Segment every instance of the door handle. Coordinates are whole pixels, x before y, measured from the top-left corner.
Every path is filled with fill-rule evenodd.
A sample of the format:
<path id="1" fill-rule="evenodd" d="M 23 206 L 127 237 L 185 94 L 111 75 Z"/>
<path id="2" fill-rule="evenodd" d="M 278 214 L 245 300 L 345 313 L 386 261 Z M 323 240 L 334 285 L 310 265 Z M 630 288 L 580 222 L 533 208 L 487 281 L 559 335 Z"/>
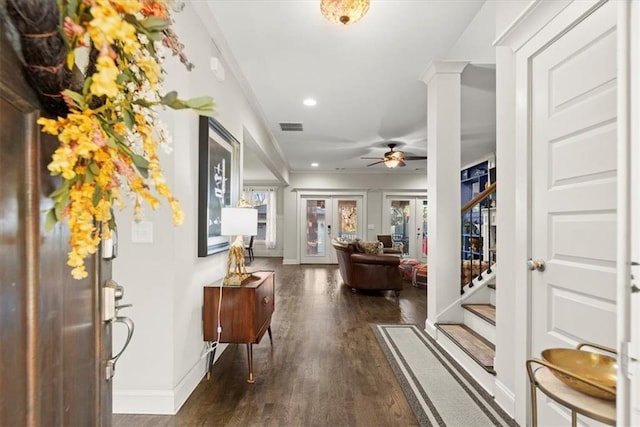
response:
<path id="1" fill-rule="evenodd" d="M 543 260 L 537 259 L 529 259 L 527 262 L 527 266 L 529 270 L 534 271 L 544 271 L 545 269 L 545 263 Z"/>
<path id="2" fill-rule="evenodd" d="M 108 280 L 103 289 L 103 322 L 112 324 L 121 323 L 127 327 L 127 337 L 122 348 L 106 362 L 105 373 L 106 380 L 108 381 L 114 376 L 115 368 L 115 364 L 126 349 L 130 343 L 134 330 L 134 322 L 128 317 L 119 315 L 119 311 L 125 308 L 133 306 L 130 304 L 122 304 L 121 301 L 124 297 L 124 288 L 113 280 Z"/>
<path id="3" fill-rule="evenodd" d="M 126 349 L 130 343 L 134 330 L 134 324 L 132 320 L 128 317 L 122 316 L 118 316 L 113 319 L 113 323 L 123 323 L 127 328 L 127 337 L 125 342 L 122 348 L 116 355 L 111 357 L 107 362 L 106 367 L 106 379 L 109 380 L 114 376 L 115 370 L 115 364 Z"/>
<path id="4" fill-rule="evenodd" d="M 327 232 L 330 237 L 331 235 L 331 225 L 327 225 Z"/>

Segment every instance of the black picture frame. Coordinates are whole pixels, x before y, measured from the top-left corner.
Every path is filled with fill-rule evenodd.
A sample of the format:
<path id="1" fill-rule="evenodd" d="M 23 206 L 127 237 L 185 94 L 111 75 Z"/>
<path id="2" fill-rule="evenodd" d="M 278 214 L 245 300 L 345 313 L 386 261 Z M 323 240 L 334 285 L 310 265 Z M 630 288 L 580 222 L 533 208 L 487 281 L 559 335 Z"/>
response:
<path id="1" fill-rule="evenodd" d="M 230 207 L 238 197 L 239 185 L 239 158 L 240 142 L 215 119 L 210 117 L 200 116 L 199 121 L 198 196 L 198 257 L 206 257 L 229 249 L 229 236 L 222 236 L 220 218 L 222 207 Z"/>

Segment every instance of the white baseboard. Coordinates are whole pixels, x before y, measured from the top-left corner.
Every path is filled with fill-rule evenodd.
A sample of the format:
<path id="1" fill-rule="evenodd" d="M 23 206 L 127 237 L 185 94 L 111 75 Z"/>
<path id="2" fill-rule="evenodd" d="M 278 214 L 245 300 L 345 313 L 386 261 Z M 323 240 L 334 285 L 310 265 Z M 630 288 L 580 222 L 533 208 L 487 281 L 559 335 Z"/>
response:
<path id="1" fill-rule="evenodd" d="M 206 373 L 207 369 L 207 357 L 198 360 L 178 384 L 171 390 L 113 390 L 113 414 L 142 414 L 175 415 L 195 389 Z M 216 354 L 215 363 L 228 346 L 227 344 L 221 344 L 219 349 Z"/>
<path id="2" fill-rule="evenodd" d="M 515 417 L 515 394 L 509 389 L 498 379 L 496 378 L 494 392 L 495 390 L 495 400 L 498 405 L 511 417 Z"/>
<path id="3" fill-rule="evenodd" d="M 175 415 L 174 398 L 174 392 L 170 390 L 121 390 L 113 392 L 113 414 L 147 414 L 170 415 Z"/>
<path id="4" fill-rule="evenodd" d="M 433 322 L 429 319 L 427 319 L 425 323 L 425 332 L 432 338 L 436 340 L 438 335 L 437 332 L 437 328 L 434 322 Z"/>
<path id="5" fill-rule="evenodd" d="M 283 259 L 282 265 L 297 265 L 299 264 L 299 260 L 297 259 Z"/>
<path id="6" fill-rule="evenodd" d="M 189 371 L 185 376 L 177 385 L 174 389 L 174 414 L 176 414 L 203 378 L 207 371 L 207 357 L 199 360 Z M 220 353 L 222 353 L 223 349 Z"/>

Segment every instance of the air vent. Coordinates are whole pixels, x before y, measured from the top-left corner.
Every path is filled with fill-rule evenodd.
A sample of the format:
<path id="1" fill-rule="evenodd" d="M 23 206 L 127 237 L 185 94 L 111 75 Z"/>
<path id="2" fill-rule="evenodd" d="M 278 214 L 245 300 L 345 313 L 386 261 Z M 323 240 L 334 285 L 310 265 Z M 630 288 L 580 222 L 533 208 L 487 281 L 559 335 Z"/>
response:
<path id="1" fill-rule="evenodd" d="M 282 131 L 303 131 L 303 127 L 302 123 L 280 123 L 280 127 Z"/>

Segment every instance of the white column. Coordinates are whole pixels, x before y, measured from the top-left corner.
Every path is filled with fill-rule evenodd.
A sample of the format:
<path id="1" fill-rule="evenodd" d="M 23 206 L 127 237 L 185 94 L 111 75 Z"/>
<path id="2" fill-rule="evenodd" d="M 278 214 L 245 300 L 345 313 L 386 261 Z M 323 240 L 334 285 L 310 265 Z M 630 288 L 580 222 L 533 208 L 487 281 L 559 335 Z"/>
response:
<path id="1" fill-rule="evenodd" d="M 428 264 L 428 317 L 426 323 L 426 332 L 435 337 L 435 323 L 439 321 L 462 321 L 462 312 L 459 319 L 453 318 L 443 319 L 439 318 L 443 311 L 460 297 L 460 210 L 461 206 L 460 189 L 461 96 L 461 74 L 468 62 L 452 61 L 439 61 L 431 63 L 422 79 L 428 85 L 428 113 L 427 117 L 428 131 L 428 175 L 427 184 L 429 209 L 428 216 L 429 249 Z"/>

